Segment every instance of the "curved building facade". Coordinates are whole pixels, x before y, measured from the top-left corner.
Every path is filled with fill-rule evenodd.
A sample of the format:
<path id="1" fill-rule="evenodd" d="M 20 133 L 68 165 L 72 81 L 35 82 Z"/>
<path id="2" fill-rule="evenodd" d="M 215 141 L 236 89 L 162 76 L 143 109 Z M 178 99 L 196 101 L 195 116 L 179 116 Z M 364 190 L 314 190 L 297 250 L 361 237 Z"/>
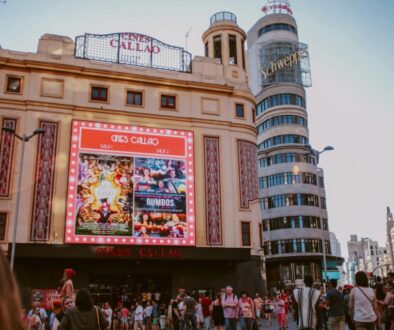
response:
<path id="1" fill-rule="evenodd" d="M 295 284 L 297 279 L 301 279 L 307 274 L 311 274 L 317 282 L 321 282 L 323 269 L 323 257 L 325 253 L 330 260 L 330 241 L 328 228 L 323 171 L 317 166 L 318 160 L 310 151 L 307 104 L 305 88 L 311 85 L 310 78 L 307 46 L 298 41 L 298 28 L 287 1 L 276 1 L 275 9 L 270 10 L 270 3 L 265 8 L 266 14 L 248 31 L 249 84 L 256 98 L 256 122 L 258 134 L 258 153 L 260 200 L 268 287 L 281 287 Z"/>
<path id="2" fill-rule="evenodd" d="M 180 287 L 197 293 L 202 290 L 212 295 L 229 283 L 236 289 L 263 293 L 263 256 L 259 232 L 260 220 L 254 113 L 255 100 L 248 87 L 243 47 L 246 34 L 236 23 L 236 17 L 229 13 L 219 13 L 213 16 L 203 38 L 207 51 L 206 56 L 192 56 L 182 48 L 167 44 L 144 34 L 126 32 L 101 35 L 86 33 L 75 38 L 46 34 L 39 39 L 37 54 L 0 49 L 0 124 L 9 130 L 0 133 L 0 247 L 10 256 L 15 241 L 15 269 L 26 307 L 36 292 L 54 295 L 64 267 L 76 270 L 75 287 L 89 287 L 96 302 L 116 302 L 123 290 L 131 296 L 161 293 L 164 301 L 175 295 Z M 10 132 L 28 135 L 39 127 L 45 133 L 30 139 L 22 158 L 22 145 Z"/>

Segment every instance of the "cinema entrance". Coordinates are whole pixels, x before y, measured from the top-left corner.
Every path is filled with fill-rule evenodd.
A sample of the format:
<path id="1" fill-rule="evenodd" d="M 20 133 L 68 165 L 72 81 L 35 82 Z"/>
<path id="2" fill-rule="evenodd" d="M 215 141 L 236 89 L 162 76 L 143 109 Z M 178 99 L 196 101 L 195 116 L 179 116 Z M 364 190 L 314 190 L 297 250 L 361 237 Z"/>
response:
<path id="1" fill-rule="evenodd" d="M 155 274 L 151 273 L 146 274 L 124 273 L 91 273 L 89 276 L 89 281 L 88 288 L 91 293 L 95 303 L 100 304 L 108 301 L 112 306 L 116 306 L 117 302 L 124 300 L 134 300 L 136 299 L 144 301 L 153 299 L 157 301 L 169 301 L 171 290 L 171 274 Z"/>
<path id="2" fill-rule="evenodd" d="M 166 302 L 177 295 L 179 288 L 186 288 L 192 295 L 201 290 L 214 294 L 227 285 L 232 285 L 236 291 L 246 290 L 263 294 L 264 290 L 264 284 L 262 276 L 262 266 L 260 258 L 251 255 L 249 249 L 233 248 L 182 247 L 132 246 L 67 245 L 63 244 L 54 245 L 42 244 L 17 244 L 15 269 L 25 305 L 29 307 L 33 290 L 57 290 L 64 268 L 72 268 L 77 272 L 73 282 L 76 288 L 89 288 L 97 304 L 108 300 L 111 304 L 117 303 L 123 294 L 131 299 L 136 296 L 143 300 L 145 295 L 156 295 L 156 299 Z"/>

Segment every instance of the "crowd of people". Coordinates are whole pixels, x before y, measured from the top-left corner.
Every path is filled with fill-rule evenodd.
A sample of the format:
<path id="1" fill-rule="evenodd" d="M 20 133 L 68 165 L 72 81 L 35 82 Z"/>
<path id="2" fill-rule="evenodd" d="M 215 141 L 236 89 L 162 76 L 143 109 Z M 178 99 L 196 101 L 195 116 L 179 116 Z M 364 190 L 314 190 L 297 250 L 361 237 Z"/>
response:
<path id="1" fill-rule="evenodd" d="M 22 310 L 18 288 L 5 257 L 0 252 L 0 330 L 78 330 L 82 329 L 103 330 L 190 330 L 202 329 L 229 330 L 256 330 L 272 326 L 274 317 L 280 330 L 289 327 L 289 318 L 296 322 L 298 330 L 344 330 L 346 327 L 351 330 L 394 329 L 394 272 L 383 280 L 378 276 L 372 286 L 365 272 L 357 272 L 355 278 L 355 286 L 347 285 L 337 288 L 337 280 L 331 280 L 325 291 L 315 287 L 312 276 L 304 276 L 304 286 L 293 290 L 275 292 L 270 296 L 250 295 L 244 290 L 238 296 L 229 285 L 211 298 L 202 291 L 192 297 L 185 289 L 179 289 L 177 296 L 168 302 L 152 297 L 149 301 L 138 295 L 130 297 L 125 293 L 112 308 L 108 302 L 101 304 L 94 304 L 90 292 L 86 289 L 74 290 L 73 279 L 75 272 L 71 269 L 66 269 L 60 283 L 59 290 L 61 299 L 53 301 L 51 312 L 42 308 L 39 301 L 34 301 L 29 312 Z"/>

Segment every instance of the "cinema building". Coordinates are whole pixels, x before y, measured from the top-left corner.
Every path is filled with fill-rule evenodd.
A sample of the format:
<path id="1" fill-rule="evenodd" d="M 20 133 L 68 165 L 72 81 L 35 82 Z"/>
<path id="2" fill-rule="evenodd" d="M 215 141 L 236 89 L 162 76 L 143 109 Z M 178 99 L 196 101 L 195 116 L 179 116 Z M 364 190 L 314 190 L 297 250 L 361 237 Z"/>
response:
<path id="1" fill-rule="evenodd" d="M 337 263 L 341 259 L 331 255 L 328 219 L 323 170 L 318 167 L 318 155 L 310 146 L 308 124 L 309 126 L 305 87 L 311 87 L 308 49 L 306 44 L 300 43 L 298 37 L 298 28 L 288 1 L 282 0 L 270 0 L 263 8 L 264 16 L 247 32 L 249 67 L 249 76 L 251 89 L 256 98 L 256 115 L 260 201 L 262 213 L 264 246 L 268 288 L 293 286 L 307 274 L 311 274 L 317 283 L 321 283 L 324 267 L 323 256 L 327 257 L 327 277 L 337 272 Z"/>
<path id="2" fill-rule="evenodd" d="M 15 269 L 26 303 L 34 289 L 56 289 L 64 268 L 73 268 L 77 274 L 75 281 L 76 287 L 89 287 L 97 300 L 114 300 L 124 290 L 127 294 L 158 293 L 170 298 L 180 286 L 195 291 L 203 289 L 213 293 L 229 283 L 239 289 L 262 292 L 264 287 L 260 206 L 258 196 L 254 99 L 248 87 L 243 46 L 247 34 L 236 24 L 236 17 L 228 12 L 213 15 L 209 27 L 202 36 L 206 56 L 193 56 L 181 48 L 168 45 L 151 37 L 135 33 L 119 33 L 104 35 L 84 34 L 75 38 L 46 34 L 39 39 L 36 53 L 0 49 L 0 113 L 3 128 L 0 144 L 0 238 L 3 248 L 10 258 L 18 190 L 20 197 L 16 237 Z M 22 142 L 12 133 L 29 135 L 39 128 L 43 132 L 32 137 L 25 145 L 22 164 Z"/>

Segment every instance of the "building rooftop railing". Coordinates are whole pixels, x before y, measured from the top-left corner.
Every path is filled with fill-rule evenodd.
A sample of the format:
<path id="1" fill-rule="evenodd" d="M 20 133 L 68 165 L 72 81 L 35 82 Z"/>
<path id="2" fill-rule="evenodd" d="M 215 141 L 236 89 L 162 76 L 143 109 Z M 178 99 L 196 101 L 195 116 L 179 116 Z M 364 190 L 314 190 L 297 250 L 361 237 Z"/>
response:
<path id="1" fill-rule="evenodd" d="M 210 24 L 212 25 L 218 22 L 223 21 L 230 21 L 235 23 L 236 25 L 237 23 L 237 19 L 235 15 L 233 13 L 224 11 L 222 12 L 218 12 L 211 16 L 210 20 Z"/>

